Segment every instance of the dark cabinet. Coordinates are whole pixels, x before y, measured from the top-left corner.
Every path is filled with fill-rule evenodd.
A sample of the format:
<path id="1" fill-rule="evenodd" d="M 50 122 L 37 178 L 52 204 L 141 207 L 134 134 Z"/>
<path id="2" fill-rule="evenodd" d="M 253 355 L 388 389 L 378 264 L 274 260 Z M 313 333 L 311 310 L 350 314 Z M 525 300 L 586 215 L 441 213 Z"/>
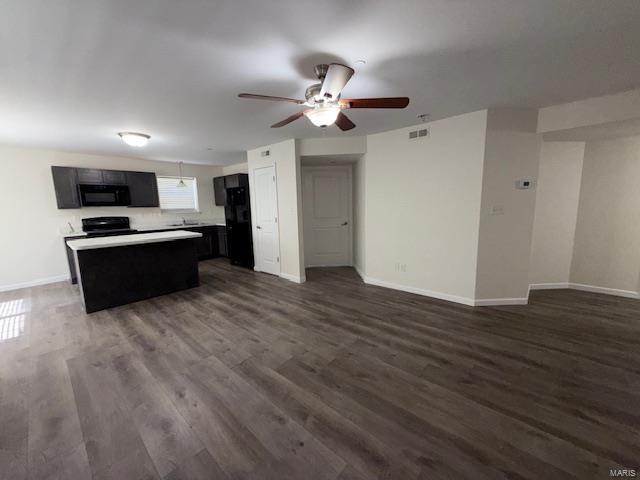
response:
<path id="1" fill-rule="evenodd" d="M 198 260 L 202 260 L 214 258 L 222 256 L 228 257 L 227 236 L 226 227 L 219 225 L 211 226 L 204 226 L 184 227 L 185 230 L 201 233 L 202 237 L 196 239 L 196 248 Z M 77 283 L 77 276 L 74 253 L 66 243 L 66 241 L 86 237 L 64 237 L 64 244 L 66 251 L 71 280 L 72 285 Z M 172 231 L 175 229 L 144 230 L 148 233 L 166 231 Z M 134 230 L 130 233 L 139 233 Z"/>
<path id="2" fill-rule="evenodd" d="M 159 201 L 156 177 L 155 173 L 147 172 L 122 172 L 126 174 L 126 182 L 129 186 L 131 202 L 130 207 L 159 207 Z"/>
<path id="3" fill-rule="evenodd" d="M 93 169 L 77 168 L 77 179 L 79 184 L 100 184 L 105 183 L 103 180 L 103 170 L 97 169 Z"/>
<path id="4" fill-rule="evenodd" d="M 130 207 L 159 207 L 159 201 L 156 177 L 154 172 L 137 172 L 93 169 L 52 166 L 52 173 L 58 209 L 81 208 L 82 204 L 79 193 L 79 185 L 125 185 L 129 187 Z"/>
<path id="5" fill-rule="evenodd" d="M 68 263 L 70 274 L 70 279 L 72 284 L 77 284 L 77 273 L 76 269 L 74 253 L 72 249 L 67 245 L 67 241 L 79 238 L 84 238 L 82 237 L 64 237 L 64 244 L 66 252 Z"/>
<path id="6" fill-rule="evenodd" d="M 103 170 L 103 183 L 111 185 L 127 185 L 127 179 L 126 172 L 121 171 Z"/>
<path id="7" fill-rule="evenodd" d="M 240 187 L 244 187 L 248 188 L 249 185 L 248 174 L 239 173 L 220 177 L 216 177 L 213 179 L 214 193 L 215 205 L 220 206 L 225 206 L 228 204 L 227 195 L 227 189 Z"/>
<path id="8" fill-rule="evenodd" d="M 214 193 L 215 205 L 220 206 L 224 206 L 226 203 L 226 196 L 225 177 L 215 177 L 213 180 Z"/>
<path id="9" fill-rule="evenodd" d="M 227 234 L 226 227 L 220 226 L 217 228 L 218 250 L 218 255 L 224 257 L 228 257 Z"/>
<path id="10" fill-rule="evenodd" d="M 202 231 L 203 236 L 197 239 L 196 240 L 196 248 L 198 259 L 208 258 L 212 257 L 214 252 L 213 239 L 211 234 Z"/>
<path id="11" fill-rule="evenodd" d="M 242 174 L 238 174 L 228 175 L 224 177 L 225 179 L 225 188 L 248 187 L 248 174 Z"/>
<path id="12" fill-rule="evenodd" d="M 196 245 L 197 255 L 199 260 L 213 258 L 218 256 L 218 249 L 217 247 L 218 243 L 216 227 L 199 227 L 195 228 L 189 228 L 186 230 L 198 232 L 202 234 L 202 237 L 196 239 Z"/>
<path id="13" fill-rule="evenodd" d="M 63 167 L 51 166 L 56 198 L 58 209 L 64 209 L 79 208 L 81 207 L 77 183 L 76 169 L 71 167 Z"/>
<path id="14" fill-rule="evenodd" d="M 124 185 L 127 183 L 126 172 L 122 171 L 107 170 L 78 168 L 77 171 L 77 179 L 79 184 L 96 184 L 119 185 Z"/>

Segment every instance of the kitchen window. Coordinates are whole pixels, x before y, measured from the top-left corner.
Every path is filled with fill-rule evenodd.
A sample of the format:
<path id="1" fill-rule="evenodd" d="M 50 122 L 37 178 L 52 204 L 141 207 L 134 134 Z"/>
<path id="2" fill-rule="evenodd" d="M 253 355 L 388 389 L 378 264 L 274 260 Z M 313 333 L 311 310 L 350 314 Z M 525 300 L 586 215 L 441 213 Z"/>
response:
<path id="1" fill-rule="evenodd" d="M 190 177 L 182 177 L 182 185 L 180 177 L 168 176 L 157 176 L 158 191 L 160 203 L 160 209 L 175 212 L 195 212 L 199 210 L 198 200 L 197 183 L 196 178 Z"/>

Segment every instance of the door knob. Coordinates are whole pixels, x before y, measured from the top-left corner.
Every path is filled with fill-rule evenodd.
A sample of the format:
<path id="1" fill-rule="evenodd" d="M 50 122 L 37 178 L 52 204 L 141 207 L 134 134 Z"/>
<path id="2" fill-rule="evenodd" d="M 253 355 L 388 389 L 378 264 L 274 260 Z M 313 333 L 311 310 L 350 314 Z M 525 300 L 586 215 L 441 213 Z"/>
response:
<path id="1" fill-rule="evenodd" d="M 348 225 L 348 222 L 343 222 L 341 225 L 341 226 L 345 226 Z"/>
<path id="2" fill-rule="evenodd" d="M 256 226 L 257 229 L 261 229 L 261 227 L 260 226 Z"/>

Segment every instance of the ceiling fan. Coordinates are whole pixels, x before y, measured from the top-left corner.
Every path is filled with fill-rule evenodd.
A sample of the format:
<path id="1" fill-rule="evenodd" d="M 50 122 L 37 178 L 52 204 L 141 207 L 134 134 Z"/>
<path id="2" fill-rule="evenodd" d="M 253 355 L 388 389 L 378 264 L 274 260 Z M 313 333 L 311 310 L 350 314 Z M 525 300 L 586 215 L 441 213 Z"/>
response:
<path id="1" fill-rule="evenodd" d="M 335 123 L 342 131 L 352 130 L 356 125 L 341 111 L 346 109 L 361 108 L 388 108 L 401 109 L 406 107 L 409 103 L 409 97 L 368 98 L 354 99 L 341 99 L 341 92 L 355 72 L 352 68 L 338 63 L 320 64 L 315 66 L 315 72 L 320 82 L 312 85 L 306 89 L 305 96 L 306 100 L 301 100 L 283 97 L 261 95 L 242 93 L 237 96 L 241 98 L 258 99 L 293 103 L 310 107 L 270 126 L 274 128 L 282 127 L 305 115 L 315 126 L 325 127 Z"/>

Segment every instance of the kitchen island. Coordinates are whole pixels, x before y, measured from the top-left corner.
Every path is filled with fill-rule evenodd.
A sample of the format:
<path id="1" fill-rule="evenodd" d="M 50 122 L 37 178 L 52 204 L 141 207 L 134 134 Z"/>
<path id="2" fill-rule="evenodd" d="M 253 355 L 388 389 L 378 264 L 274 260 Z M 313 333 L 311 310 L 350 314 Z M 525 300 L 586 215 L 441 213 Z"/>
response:
<path id="1" fill-rule="evenodd" d="M 201 237 L 201 233 L 182 230 L 67 240 L 67 245 L 72 250 L 85 311 L 89 313 L 112 307 L 198 286 L 199 280 L 196 247 L 196 240 Z"/>

